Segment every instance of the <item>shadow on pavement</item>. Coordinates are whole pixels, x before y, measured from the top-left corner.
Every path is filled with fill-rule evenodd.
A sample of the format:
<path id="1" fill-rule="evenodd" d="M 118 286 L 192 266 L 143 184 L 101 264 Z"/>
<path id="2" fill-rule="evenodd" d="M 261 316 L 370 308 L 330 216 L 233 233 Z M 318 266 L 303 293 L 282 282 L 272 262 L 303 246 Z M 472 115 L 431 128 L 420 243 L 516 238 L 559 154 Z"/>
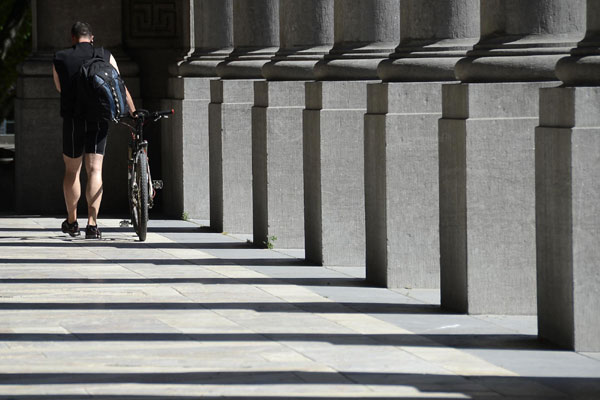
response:
<path id="1" fill-rule="evenodd" d="M 217 372 L 128 373 L 30 373 L 0 374 L 0 385 L 66 385 L 111 384 L 226 385 L 238 385 L 251 384 L 258 387 L 262 386 L 266 388 L 270 385 L 349 385 L 406 386 L 413 387 L 423 394 L 440 395 L 442 399 L 462 395 L 472 398 L 469 394 L 483 393 L 510 396 L 526 396 L 529 400 L 534 393 L 543 398 L 597 399 L 600 394 L 600 378 L 575 378 L 561 377 L 545 378 L 522 376 L 467 376 L 427 374 L 371 372 L 319 372 L 297 371 L 221 371 Z M 316 397 L 308 396 L 302 399 L 340 399 L 340 397 L 320 396 Z M 231 397 L 224 396 L 218 398 L 241 399 L 255 399 L 256 397 L 237 396 Z M 268 400 L 268 395 L 259 398 Z M 40 399 L 47 398 L 40 395 Z"/>
<path id="2" fill-rule="evenodd" d="M 292 257 L 284 258 L 215 258 L 181 259 L 176 258 L 154 259 L 135 258 L 127 259 L 107 259 L 103 258 L 93 259 L 52 259 L 48 258 L 44 259 L 12 258 L 0 258 L 0 264 L 17 264 L 21 265 L 34 264 L 118 264 L 122 265 L 133 264 L 176 265 L 207 265 L 212 266 L 227 265 L 250 266 L 279 266 L 283 267 L 292 266 L 298 266 L 309 267 L 307 266 L 321 267 L 314 264 L 309 264 L 305 260 Z"/>
<path id="3" fill-rule="evenodd" d="M 156 342 L 166 341 L 177 342 L 191 341 L 204 342 L 261 342 L 266 341 L 289 342 L 320 342 L 346 346 L 367 345 L 371 346 L 376 345 L 410 347 L 447 347 L 465 349 L 533 350 L 548 350 L 561 351 L 561 349 L 539 341 L 535 335 L 501 334 L 490 335 L 484 334 L 454 334 L 450 335 L 432 334 L 343 334 L 329 333 L 325 334 L 315 333 L 226 333 L 222 334 L 196 333 L 147 333 L 143 332 L 135 333 L 128 333 L 0 333 L 0 342 L 109 342 L 113 341 Z"/>
<path id="4" fill-rule="evenodd" d="M 16 302 L 1 302 L 0 310 L 164 310 L 252 310 L 258 312 L 289 313 L 347 313 L 352 314 L 356 313 L 365 314 L 444 314 L 439 306 L 426 304 L 380 303 L 317 302 L 247 302 L 221 302 L 202 303 L 186 302 L 142 302 L 78 303 L 56 302 L 38 303 Z"/>
<path id="5" fill-rule="evenodd" d="M 366 280 L 359 278 L 261 278 L 184 278 L 111 278 L 103 279 L 81 278 L 28 278 L 0 279 L 0 284 L 121 284 L 125 285 L 140 284 L 191 284 L 214 285 L 229 285 L 233 284 L 246 285 L 277 285 L 286 284 L 304 286 L 321 286 L 344 287 L 368 287 Z"/>
<path id="6" fill-rule="evenodd" d="M 356 400 L 360 398 L 353 396 L 349 397 L 329 396 L 313 396 L 307 395 L 299 397 L 297 396 L 238 396 L 205 396 L 207 395 L 198 396 L 160 395 L 153 396 L 149 395 L 129 395 L 124 395 L 16 395 L 4 396 L 0 395 L 0 400 L 104 400 L 203 400 Z M 367 400 L 423 400 L 423 397 L 414 398 L 412 397 L 387 397 L 369 396 Z M 426 400 L 456 400 L 456 395 L 449 397 L 432 397 L 428 396 Z M 545 398 L 533 398 L 529 397 L 525 400 L 548 400 Z M 488 397 L 480 399 L 483 400 L 493 400 Z M 512 400 L 503 397 L 501 400 Z M 478 400 L 478 398 L 471 397 L 471 399 Z"/>
<path id="7" fill-rule="evenodd" d="M 220 233 L 206 226 L 192 226 L 188 227 L 148 227 L 148 232 L 159 233 Z M 22 228 L 0 227 L 0 232 L 60 232 L 60 224 L 55 228 L 32 227 Z M 103 233 L 107 232 L 116 233 L 123 233 L 134 232 L 132 227 L 100 227 Z"/>
<path id="8" fill-rule="evenodd" d="M 28 241 L 14 242 L 0 242 L 0 247 L 26 247 L 30 248 L 41 247 L 47 248 L 60 247 L 70 248 L 74 245 L 87 245 L 95 247 L 107 247 L 121 249 L 145 249 L 149 248 L 164 249 L 255 249 L 258 248 L 251 243 L 238 241 L 220 242 L 203 242 L 199 243 L 175 242 L 143 242 L 137 241 L 126 242 L 118 240 L 96 240 L 92 242 L 81 239 L 74 239 L 66 238 L 67 240 L 56 242 L 35 242 L 29 241 L 40 238 L 26 237 Z M 14 237 L 13 239 L 23 239 Z"/>

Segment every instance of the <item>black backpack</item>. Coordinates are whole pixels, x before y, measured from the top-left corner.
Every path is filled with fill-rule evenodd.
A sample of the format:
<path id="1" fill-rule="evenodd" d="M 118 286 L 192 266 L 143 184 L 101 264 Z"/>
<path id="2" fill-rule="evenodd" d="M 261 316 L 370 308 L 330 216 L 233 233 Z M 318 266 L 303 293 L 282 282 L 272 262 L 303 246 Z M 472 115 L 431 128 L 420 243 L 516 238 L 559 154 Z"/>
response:
<path id="1" fill-rule="evenodd" d="M 77 80 L 77 91 L 75 107 L 75 116 L 91 121 L 112 121 L 117 122 L 122 118 L 128 115 L 130 110 L 126 100 L 126 91 L 124 83 L 116 69 L 108 62 L 104 58 L 104 49 L 100 48 L 98 53 L 94 48 L 92 57 L 84 62 L 80 67 Z"/>

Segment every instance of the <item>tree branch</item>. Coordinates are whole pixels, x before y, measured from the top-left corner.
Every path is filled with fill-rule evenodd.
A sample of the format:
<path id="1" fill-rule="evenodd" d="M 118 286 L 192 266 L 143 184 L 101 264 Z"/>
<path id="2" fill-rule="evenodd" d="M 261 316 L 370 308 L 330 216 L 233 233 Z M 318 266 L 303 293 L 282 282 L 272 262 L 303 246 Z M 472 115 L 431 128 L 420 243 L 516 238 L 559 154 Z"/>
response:
<path id="1" fill-rule="evenodd" d="M 0 60 L 4 61 L 10 49 L 15 42 L 15 40 L 20 29 L 25 20 L 30 3 L 30 0 L 16 0 L 13 5 L 11 12 L 0 33 L 0 42 L 1 46 Z"/>

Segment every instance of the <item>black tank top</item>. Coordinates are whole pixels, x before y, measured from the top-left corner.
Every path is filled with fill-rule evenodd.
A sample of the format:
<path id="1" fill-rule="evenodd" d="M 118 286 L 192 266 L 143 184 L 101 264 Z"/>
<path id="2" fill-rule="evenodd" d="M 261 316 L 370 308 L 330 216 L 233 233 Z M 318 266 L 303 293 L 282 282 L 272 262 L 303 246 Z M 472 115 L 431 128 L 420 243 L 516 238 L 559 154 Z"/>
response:
<path id="1" fill-rule="evenodd" d="M 60 81 L 61 91 L 61 117 L 72 117 L 75 104 L 76 84 L 76 78 L 83 62 L 93 57 L 94 48 L 89 42 L 81 42 L 68 49 L 62 50 L 55 53 L 53 62 Z M 108 50 L 104 50 L 104 59 L 109 63 L 111 54 Z M 96 49 L 97 55 L 100 49 Z"/>

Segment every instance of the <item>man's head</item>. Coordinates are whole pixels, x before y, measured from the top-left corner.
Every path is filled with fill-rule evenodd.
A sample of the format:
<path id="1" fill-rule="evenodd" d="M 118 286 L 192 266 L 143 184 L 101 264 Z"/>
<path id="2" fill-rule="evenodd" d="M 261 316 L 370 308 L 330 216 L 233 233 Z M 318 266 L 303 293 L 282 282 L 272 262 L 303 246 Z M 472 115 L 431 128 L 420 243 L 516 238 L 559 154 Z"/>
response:
<path id="1" fill-rule="evenodd" d="M 79 21 L 72 25 L 71 31 L 71 35 L 73 44 L 81 42 L 93 42 L 94 35 L 93 37 L 91 26 L 87 23 Z"/>

